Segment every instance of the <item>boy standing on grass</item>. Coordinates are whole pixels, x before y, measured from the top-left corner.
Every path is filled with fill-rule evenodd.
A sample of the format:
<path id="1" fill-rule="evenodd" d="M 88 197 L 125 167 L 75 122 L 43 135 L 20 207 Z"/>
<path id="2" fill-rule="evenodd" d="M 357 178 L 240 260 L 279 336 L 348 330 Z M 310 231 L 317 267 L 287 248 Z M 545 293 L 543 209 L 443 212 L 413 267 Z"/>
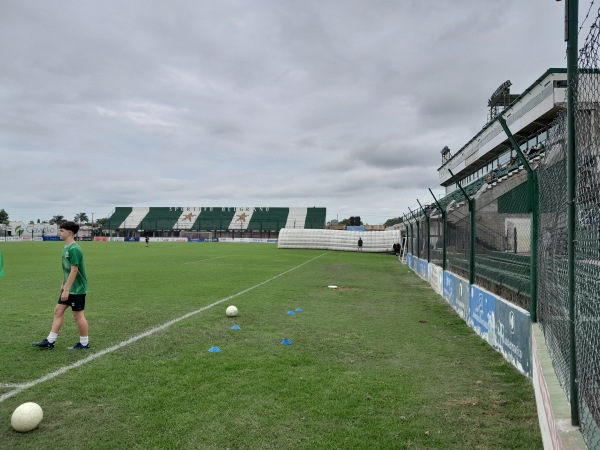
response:
<path id="1" fill-rule="evenodd" d="M 76 242 L 74 238 L 79 229 L 79 225 L 74 222 L 64 222 L 59 229 L 60 238 L 65 244 L 62 254 L 63 279 L 61 283 L 60 296 L 54 311 L 54 317 L 50 333 L 45 340 L 31 344 L 38 347 L 48 349 L 54 348 L 55 342 L 64 321 L 64 313 L 70 306 L 78 327 L 81 341 L 68 349 L 73 350 L 89 349 L 88 324 L 84 314 L 85 300 L 88 286 L 83 255 L 81 248 Z"/>

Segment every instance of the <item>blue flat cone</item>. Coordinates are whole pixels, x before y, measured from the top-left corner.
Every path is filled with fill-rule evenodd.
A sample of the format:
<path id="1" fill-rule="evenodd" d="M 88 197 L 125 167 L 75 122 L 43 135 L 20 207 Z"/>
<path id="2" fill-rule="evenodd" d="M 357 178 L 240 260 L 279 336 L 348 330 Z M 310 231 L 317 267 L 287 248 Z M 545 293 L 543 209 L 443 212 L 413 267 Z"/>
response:
<path id="1" fill-rule="evenodd" d="M 236 324 L 234 324 L 231 328 L 235 330 L 239 330 L 240 328 L 240 326 Z"/>
<path id="2" fill-rule="evenodd" d="M 291 315 L 295 315 L 295 312 L 293 311 L 288 311 L 288 313 L 286 314 Z"/>
<path id="3" fill-rule="evenodd" d="M 285 339 L 282 341 L 281 340 L 281 344 L 286 345 L 290 345 L 293 343 L 288 339 L 287 338 Z"/>
<path id="4" fill-rule="evenodd" d="M 209 352 L 221 352 L 221 350 L 216 346 L 211 347 L 208 351 Z"/>
<path id="5" fill-rule="evenodd" d="M 302 312 L 303 311 L 302 308 L 299 307 L 294 311 L 298 312 Z"/>

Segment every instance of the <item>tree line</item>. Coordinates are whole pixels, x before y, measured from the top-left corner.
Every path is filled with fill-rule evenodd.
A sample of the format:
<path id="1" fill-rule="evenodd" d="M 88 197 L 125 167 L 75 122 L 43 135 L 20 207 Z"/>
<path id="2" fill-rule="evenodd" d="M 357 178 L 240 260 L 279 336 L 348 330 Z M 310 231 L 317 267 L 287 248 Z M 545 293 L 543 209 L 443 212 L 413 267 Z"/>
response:
<path id="1" fill-rule="evenodd" d="M 94 220 L 92 224 L 86 212 L 80 212 L 74 216 L 73 221 L 77 223 L 86 225 L 95 226 L 102 225 L 107 219 L 105 218 Z M 55 215 L 47 221 L 51 225 L 55 224 L 59 225 L 69 220 L 62 215 Z M 9 216 L 8 212 L 4 209 L 0 209 L 0 224 L 8 225 L 9 221 Z M 37 219 L 37 223 L 47 222 Z M 34 223 L 31 220 L 30 223 Z"/>

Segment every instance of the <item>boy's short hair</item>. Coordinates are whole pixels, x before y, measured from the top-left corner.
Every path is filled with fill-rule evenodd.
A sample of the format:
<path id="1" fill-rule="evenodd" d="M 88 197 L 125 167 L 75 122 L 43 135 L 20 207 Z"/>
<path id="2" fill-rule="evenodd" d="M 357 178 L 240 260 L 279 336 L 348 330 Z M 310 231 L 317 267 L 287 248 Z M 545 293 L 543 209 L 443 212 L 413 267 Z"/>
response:
<path id="1" fill-rule="evenodd" d="M 67 221 L 60 224 L 59 228 L 71 231 L 76 235 L 79 230 L 80 226 L 76 223 L 71 221 Z"/>

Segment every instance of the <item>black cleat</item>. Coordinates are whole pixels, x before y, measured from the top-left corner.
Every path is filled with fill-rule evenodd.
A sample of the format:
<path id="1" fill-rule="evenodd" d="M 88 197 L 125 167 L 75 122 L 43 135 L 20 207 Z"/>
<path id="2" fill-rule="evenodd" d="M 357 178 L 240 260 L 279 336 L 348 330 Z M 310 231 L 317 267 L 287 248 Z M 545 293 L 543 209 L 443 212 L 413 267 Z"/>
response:
<path id="1" fill-rule="evenodd" d="M 68 347 L 68 350 L 78 350 L 89 349 L 89 344 L 84 346 L 84 345 L 79 342 L 78 343 L 71 347 Z"/>
<path id="2" fill-rule="evenodd" d="M 50 342 L 46 339 L 43 340 L 39 342 L 36 342 L 32 343 L 32 345 L 37 347 L 47 349 L 53 349 L 55 344 Z"/>

